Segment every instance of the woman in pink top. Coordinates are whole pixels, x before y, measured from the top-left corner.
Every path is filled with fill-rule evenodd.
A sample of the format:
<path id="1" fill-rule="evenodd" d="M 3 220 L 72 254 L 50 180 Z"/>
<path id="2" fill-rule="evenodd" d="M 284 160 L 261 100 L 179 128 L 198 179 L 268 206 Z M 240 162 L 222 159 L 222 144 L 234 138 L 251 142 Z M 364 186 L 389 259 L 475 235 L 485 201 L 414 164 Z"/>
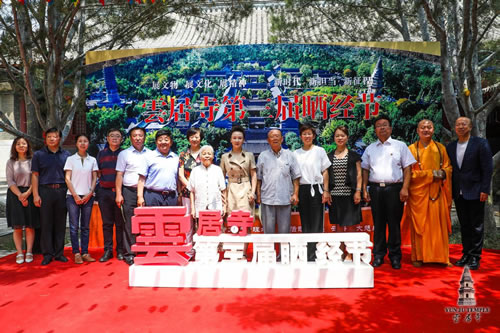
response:
<path id="1" fill-rule="evenodd" d="M 33 154 L 30 142 L 26 139 L 22 137 L 17 137 L 13 142 L 11 148 L 11 155 L 6 166 L 6 176 L 8 185 L 6 214 L 8 226 L 14 229 L 13 237 L 17 252 L 16 261 L 19 265 L 25 262 L 29 263 L 33 261 L 33 255 L 32 251 L 35 233 L 34 229 L 40 227 L 38 207 L 34 207 L 31 184 L 31 159 Z M 24 257 L 22 246 L 23 228 L 25 229 L 26 235 L 26 257 Z"/>

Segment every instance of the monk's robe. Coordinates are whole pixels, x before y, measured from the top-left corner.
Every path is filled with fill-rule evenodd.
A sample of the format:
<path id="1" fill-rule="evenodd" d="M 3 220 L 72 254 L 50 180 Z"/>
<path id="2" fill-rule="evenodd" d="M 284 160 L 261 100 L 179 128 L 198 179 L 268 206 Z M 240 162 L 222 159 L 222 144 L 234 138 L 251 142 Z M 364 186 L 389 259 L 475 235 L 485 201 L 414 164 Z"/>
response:
<path id="1" fill-rule="evenodd" d="M 452 168 L 445 147 L 439 143 L 432 141 L 425 149 L 419 141 L 417 155 L 417 143 L 412 144 L 409 149 L 417 161 L 412 167 L 412 173 L 407 204 L 407 216 L 410 222 L 412 250 L 411 257 L 413 261 L 418 261 L 449 264 L 449 235 L 451 231 L 451 219 L 450 215 L 451 203 L 451 174 Z M 433 181 L 433 170 L 443 169 L 447 175 L 445 180 Z M 440 166 L 440 159 L 443 164 Z"/>

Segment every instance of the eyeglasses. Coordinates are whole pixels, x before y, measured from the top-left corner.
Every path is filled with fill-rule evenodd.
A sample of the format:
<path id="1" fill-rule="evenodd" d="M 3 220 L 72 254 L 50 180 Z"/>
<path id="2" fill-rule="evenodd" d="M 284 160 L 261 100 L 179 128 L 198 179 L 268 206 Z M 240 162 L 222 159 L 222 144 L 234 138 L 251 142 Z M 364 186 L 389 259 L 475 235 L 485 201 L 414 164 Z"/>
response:
<path id="1" fill-rule="evenodd" d="M 112 134 L 107 137 L 114 138 L 121 138 L 121 135 L 117 134 Z"/>

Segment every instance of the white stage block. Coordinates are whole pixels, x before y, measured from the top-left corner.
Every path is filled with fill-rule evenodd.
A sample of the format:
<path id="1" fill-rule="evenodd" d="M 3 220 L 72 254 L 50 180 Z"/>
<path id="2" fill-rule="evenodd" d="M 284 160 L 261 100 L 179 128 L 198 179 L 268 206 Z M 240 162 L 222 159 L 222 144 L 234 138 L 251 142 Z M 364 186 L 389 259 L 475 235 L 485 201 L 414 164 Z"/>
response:
<path id="1" fill-rule="evenodd" d="M 284 265 L 280 263 L 270 264 L 255 264 L 235 262 L 220 262 L 216 264 L 207 264 L 191 262 L 186 266 L 164 266 L 132 265 L 129 269 L 129 285 L 135 287 L 166 287 L 189 288 L 374 288 L 374 272 L 372 266 L 362 262 L 356 266 L 353 262 L 346 263 L 339 263 L 322 267 L 314 262 Z"/>
<path id="2" fill-rule="evenodd" d="M 236 236 L 228 234 L 222 234 L 218 236 L 194 236 L 196 255 L 196 261 L 190 261 L 186 266 L 154 265 L 132 265 L 129 269 L 129 285 L 136 287 L 214 288 L 374 288 L 374 269 L 369 263 L 371 258 L 369 234 L 363 233 L 345 233 L 331 234 L 319 233 L 317 234 L 255 234 L 244 236 Z M 307 242 L 316 242 L 316 262 L 307 262 Z M 252 262 L 243 261 L 243 249 L 245 243 L 253 243 L 253 257 Z M 347 251 L 353 255 L 353 262 L 342 262 L 340 246 L 343 241 L 346 245 Z M 223 243 L 225 261 L 218 261 L 219 255 L 216 248 L 219 243 Z M 275 245 L 280 247 L 281 261 L 277 261 Z"/>

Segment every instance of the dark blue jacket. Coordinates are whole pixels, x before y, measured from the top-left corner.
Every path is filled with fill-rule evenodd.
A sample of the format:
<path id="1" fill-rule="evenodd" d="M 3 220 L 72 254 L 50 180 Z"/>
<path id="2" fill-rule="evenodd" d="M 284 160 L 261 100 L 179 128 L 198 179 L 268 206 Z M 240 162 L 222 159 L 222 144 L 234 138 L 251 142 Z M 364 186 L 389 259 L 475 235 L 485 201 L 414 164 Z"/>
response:
<path id="1" fill-rule="evenodd" d="M 456 149 L 457 151 L 457 141 L 451 142 L 446 148 L 453 168 L 452 177 L 452 191 L 454 200 L 458 199 L 461 190 L 464 199 L 469 200 L 479 200 L 481 191 L 489 194 L 493 168 L 492 153 L 489 146 L 488 141 L 482 138 L 471 136 L 467 146 L 461 168 L 458 167 Z"/>

